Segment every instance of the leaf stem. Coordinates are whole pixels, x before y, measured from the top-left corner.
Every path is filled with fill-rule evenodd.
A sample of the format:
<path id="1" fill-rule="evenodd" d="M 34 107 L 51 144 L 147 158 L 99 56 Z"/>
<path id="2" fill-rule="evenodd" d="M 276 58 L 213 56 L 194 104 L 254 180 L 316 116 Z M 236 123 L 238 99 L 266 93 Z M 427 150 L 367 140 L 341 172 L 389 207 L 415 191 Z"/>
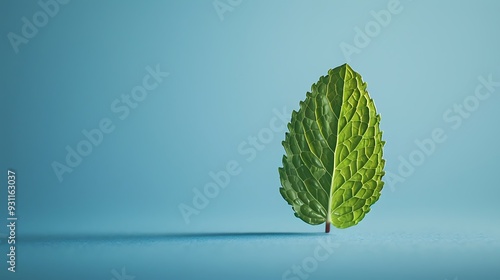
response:
<path id="1" fill-rule="evenodd" d="M 328 222 L 326 222 L 325 233 L 329 233 L 330 231 L 330 222 L 326 221 Z"/>

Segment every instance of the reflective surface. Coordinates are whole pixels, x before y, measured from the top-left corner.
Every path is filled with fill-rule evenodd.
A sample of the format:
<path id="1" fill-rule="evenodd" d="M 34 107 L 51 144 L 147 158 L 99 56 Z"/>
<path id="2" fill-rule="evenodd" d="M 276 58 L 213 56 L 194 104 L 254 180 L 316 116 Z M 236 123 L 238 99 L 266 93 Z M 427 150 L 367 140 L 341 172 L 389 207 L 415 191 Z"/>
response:
<path id="1" fill-rule="evenodd" d="M 232 234 L 217 234 L 173 235 L 113 237 L 83 237 L 39 239 L 25 240 L 19 247 L 18 271 L 7 279 L 130 279 L 140 280 L 161 279 L 376 279 L 432 279 L 441 280 L 468 279 L 495 280 L 500 279 L 498 264 L 500 257 L 499 241 L 482 234 L 461 235 L 386 233 L 388 234 L 354 235 L 344 233 L 330 234 L 272 233 Z M 7 273 L 1 271 L 2 279 Z"/>

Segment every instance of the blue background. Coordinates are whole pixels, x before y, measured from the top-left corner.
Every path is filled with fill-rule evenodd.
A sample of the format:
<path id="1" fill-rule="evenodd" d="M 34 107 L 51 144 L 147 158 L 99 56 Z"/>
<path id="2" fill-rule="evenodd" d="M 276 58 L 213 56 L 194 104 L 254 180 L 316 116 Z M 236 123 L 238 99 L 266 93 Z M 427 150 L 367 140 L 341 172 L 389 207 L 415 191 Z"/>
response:
<path id="1" fill-rule="evenodd" d="M 500 82 L 500 38 L 498 34 L 500 1 L 400 1 L 401 10 L 358 52 L 346 58 L 340 46 L 343 42 L 354 46 L 355 30 L 374 20 L 370 12 L 385 9 L 390 1 L 243 1 L 219 17 L 212 1 L 73 1 L 59 6 L 60 10 L 16 53 L 7 36 L 10 31 L 20 35 L 24 16 L 30 20 L 41 8 L 35 1 L 1 1 L 0 6 L 1 93 L 0 108 L 2 137 L 0 171 L 5 174 L 9 167 L 17 171 L 18 237 L 34 238 L 41 235 L 75 236 L 141 234 L 271 232 L 322 232 L 323 226 L 313 227 L 298 220 L 278 192 L 284 130 L 273 132 L 271 141 L 251 160 L 237 148 L 267 128 L 278 112 L 296 110 L 313 83 L 330 69 L 347 62 L 362 75 L 382 117 L 387 171 L 397 175 L 402 160 L 418 148 L 414 141 L 429 138 L 435 128 L 443 129 L 447 137 L 404 182 L 386 186 L 380 199 L 359 226 L 337 232 L 344 235 L 406 233 L 475 236 L 496 240 L 500 235 L 498 168 L 500 127 L 495 124 L 499 117 L 500 86 L 455 130 L 442 114 L 474 93 L 480 75 Z M 97 128 L 102 118 L 109 118 L 116 127 L 81 163 L 59 181 L 51 166 L 54 161 L 65 163 L 67 145 L 74 148 L 84 137 L 80 131 Z M 181 204 L 192 205 L 194 187 L 200 190 L 213 180 L 208 173 L 224 170 L 229 161 L 237 161 L 242 173 L 231 177 L 228 185 L 187 223 L 178 209 Z M 111 103 L 142 83 L 147 65 L 171 74 L 122 121 L 110 108 Z M 459 275 L 459 264 L 450 269 L 432 274 L 436 280 Z M 6 201 L 6 176 L 2 175 L 4 190 L 0 192 L 0 201 Z M 7 221 L 6 203 L 1 203 L 0 219 Z M 481 256 L 483 242 L 476 241 L 475 253 Z M 8 235 L 6 227 L 0 227 L 0 235 Z M 244 252 L 248 247 L 234 246 Z M 433 255 L 432 245 L 426 253 Z"/>

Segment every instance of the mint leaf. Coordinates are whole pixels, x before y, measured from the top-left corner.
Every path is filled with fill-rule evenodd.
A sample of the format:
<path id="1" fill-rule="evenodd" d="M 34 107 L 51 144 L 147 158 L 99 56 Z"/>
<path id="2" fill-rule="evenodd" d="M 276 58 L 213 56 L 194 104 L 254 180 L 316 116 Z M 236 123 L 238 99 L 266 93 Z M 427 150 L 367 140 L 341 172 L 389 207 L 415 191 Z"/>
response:
<path id="1" fill-rule="evenodd" d="M 316 225 L 326 223 L 326 232 L 330 231 L 330 223 L 339 228 L 346 228 L 358 224 L 370 210 L 370 206 L 377 201 L 384 184 L 382 178 L 385 173 L 384 168 L 382 131 L 379 126 L 380 116 L 377 112 L 373 101 L 366 90 L 367 85 L 349 65 L 345 64 L 334 69 L 330 69 L 327 76 L 322 76 L 317 83 L 312 85 L 311 92 L 307 92 L 305 101 L 300 102 L 300 110 L 293 112 L 283 144 L 286 154 L 283 158 L 283 167 L 279 169 L 281 184 L 280 192 L 283 197 L 292 207 L 296 216 L 309 224 Z"/>

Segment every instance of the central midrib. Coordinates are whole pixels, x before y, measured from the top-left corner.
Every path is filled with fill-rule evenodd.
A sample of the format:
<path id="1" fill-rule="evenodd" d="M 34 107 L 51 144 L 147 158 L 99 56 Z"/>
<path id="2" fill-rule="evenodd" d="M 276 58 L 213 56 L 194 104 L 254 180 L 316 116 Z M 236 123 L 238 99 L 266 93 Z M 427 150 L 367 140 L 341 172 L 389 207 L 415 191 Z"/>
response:
<path id="1" fill-rule="evenodd" d="M 346 75 L 348 70 L 348 66 L 344 65 L 343 67 L 345 67 L 345 72 L 343 77 L 342 78 L 342 86 L 341 99 L 339 115 L 337 121 L 337 132 L 334 150 L 334 160 L 330 190 L 328 205 L 327 218 L 326 223 L 329 224 L 331 223 L 332 209 L 332 201 L 334 189 L 334 184 L 335 172 L 337 164 L 337 158 L 336 154 L 338 147 L 338 138 L 340 131 L 340 118 L 343 114 L 342 115 L 343 111 L 344 95 L 345 89 L 346 82 L 345 84 Z M 328 91 L 329 83 L 327 87 L 327 93 Z"/>

